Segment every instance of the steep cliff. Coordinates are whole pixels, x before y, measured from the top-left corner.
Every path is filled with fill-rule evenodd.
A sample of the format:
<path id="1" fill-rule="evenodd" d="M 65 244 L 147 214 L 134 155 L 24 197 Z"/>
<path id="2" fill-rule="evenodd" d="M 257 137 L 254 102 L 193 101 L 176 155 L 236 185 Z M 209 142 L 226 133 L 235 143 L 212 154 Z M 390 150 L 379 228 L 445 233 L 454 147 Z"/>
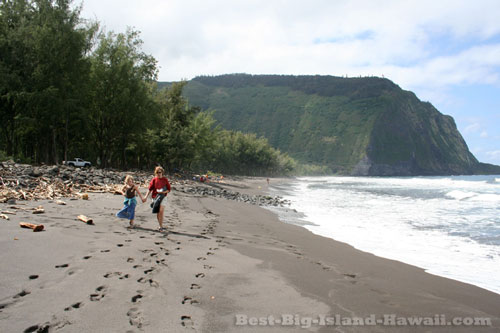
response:
<path id="1" fill-rule="evenodd" d="M 329 76 L 293 76 L 232 74 L 212 77 L 198 77 L 188 82 L 184 92 L 190 103 L 214 111 L 214 116 L 223 128 L 256 133 L 267 138 L 271 144 L 302 162 L 326 165 L 335 173 L 349 175 L 391 176 L 469 174 L 491 170 L 500 171 L 500 167 L 480 164 L 470 152 L 452 117 L 443 115 L 429 103 L 420 101 L 413 93 L 403 90 L 388 79 L 371 77 L 367 78 L 345 78 Z"/>

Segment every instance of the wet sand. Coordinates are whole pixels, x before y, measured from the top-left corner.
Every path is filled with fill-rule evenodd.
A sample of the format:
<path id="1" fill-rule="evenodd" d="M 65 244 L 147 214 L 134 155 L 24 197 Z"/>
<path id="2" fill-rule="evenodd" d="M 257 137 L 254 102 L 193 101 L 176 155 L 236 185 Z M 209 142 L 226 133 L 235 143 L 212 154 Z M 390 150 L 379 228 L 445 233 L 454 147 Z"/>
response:
<path id="1" fill-rule="evenodd" d="M 9 204 L 0 204 L 0 209 L 17 213 L 8 220 L 0 220 L 0 332 L 7 332 L 280 332 L 297 331 L 344 332 L 498 332 L 500 328 L 500 295 L 463 283 L 425 273 L 422 269 L 359 251 L 346 244 L 315 235 L 303 228 L 281 222 L 272 212 L 257 206 L 225 199 L 186 194 L 174 191 L 169 195 L 166 210 L 166 232 L 157 232 L 158 225 L 147 204 L 138 204 L 136 211 L 136 229 L 127 230 L 128 221 L 116 218 L 114 214 L 122 207 L 122 196 L 89 193 L 89 200 L 64 200 L 68 205 L 61 206 L 52 201 L 18 202 L 15 209 Z M 251 194 L 265 194 L 267 190 L 266 178 L 238 178 L 219 185 L 233 191 Z M 468 322 L 474 318 L 490 318 L 491 326 L 441 325 L 454 319 Z M 432 325 L 393 325 L 408 317 L 433 319 Z M 20 228 L 19 222 L 43 223 L 46 229 L 40 233 Z M 96 224 L 88 225 L 76 219 L 80 213 L 91 217 Z M 30 207 L 44 206 L 45 214 L 32 214 Z M 365 319 L 365 326 L 351 325 L 358 318 Z M 271 186 L 287 180 L 271 179 Z M 371 324 L 370 320 L 381 320 L 385 318 L 386 322 Z"/>

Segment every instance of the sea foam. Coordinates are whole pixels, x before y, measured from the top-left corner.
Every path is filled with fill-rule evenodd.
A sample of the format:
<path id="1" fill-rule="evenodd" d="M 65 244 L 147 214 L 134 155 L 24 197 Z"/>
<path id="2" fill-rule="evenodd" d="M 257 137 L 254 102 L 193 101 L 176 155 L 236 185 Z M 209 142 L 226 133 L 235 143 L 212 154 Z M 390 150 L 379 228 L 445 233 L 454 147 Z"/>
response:
<path id="1" fill-rule="evenodd" d="M 500 185 L 490 182 L 497 178 L 477 176 L 461 177 L 372 178 L 364 177 L 313 177 L 301 178 L 291 184 L 283 198 L 290 200 L 292 207 L 303 215 L 295 220 L 314 233 L 350 244 L 359 249 L 380 256 L 405 262 L 422 268 L 431 273 L 469 283 L 500 293 L 500 209 L 498 205 L 500 201 Z M 282 219 L 287 220 L 286 216 L 282 214 Z M 294 223 L 292 218 L 288 222 Z"/>

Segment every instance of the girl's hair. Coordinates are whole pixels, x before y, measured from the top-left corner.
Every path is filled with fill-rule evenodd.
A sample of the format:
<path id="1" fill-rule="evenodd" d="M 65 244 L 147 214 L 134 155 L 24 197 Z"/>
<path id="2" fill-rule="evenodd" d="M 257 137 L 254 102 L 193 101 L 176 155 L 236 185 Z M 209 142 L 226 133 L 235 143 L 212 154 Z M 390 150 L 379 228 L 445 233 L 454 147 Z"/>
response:
<path id="1" fill-rule="evenodd" d="M 157 166 L 154 171 L 154 173 L 155 175 L 159 173 L 159 172 L 164 173 L 164 169 L 160 166 Z"/>
<path id="2" fill-rule="evenodd" d="M 125 184 L 128 184 L 128 181 L 131 180 L 133 181 L 134 180 L 133 176 L 129 175 L 128 174 L 125 178 Z"/>

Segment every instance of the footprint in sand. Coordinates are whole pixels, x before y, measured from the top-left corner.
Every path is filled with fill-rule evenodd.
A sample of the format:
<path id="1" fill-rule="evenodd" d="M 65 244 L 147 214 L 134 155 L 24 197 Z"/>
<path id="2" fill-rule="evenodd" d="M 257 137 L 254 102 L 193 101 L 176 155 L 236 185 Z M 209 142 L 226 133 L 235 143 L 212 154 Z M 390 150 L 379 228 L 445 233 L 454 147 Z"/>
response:
<path id="1" fill-rule="evenodd" d="M 192 328 L 193 328 L 194 324 L 193 319 L 192 321 L 191 316 L 186 315 L 182 315 L 184 316 L 181 316 L 181 323 L 183 327 Z"/>
<path id="2" fill-rule="evenodd" d="M 96 288 L 96 293 L 94 293 L 89 296 L 91 301 L 99 301 L 103 298 L 104 298 L 106 294 L 107 288 L 106 286 L 100 286 Z"/>
<path id="3" fill-rule="evenodd" d="M 203 273 L 199 273 L 194 276 L 197 278 L 204 278 L 205 276 L 205 274 Z"/>
<path id="4" fill-rule="evenodd" d="M 135 261 L 134 258 L 129 257 L 127 260 L 128 263 L 131 263 Z"/>
<path id="5" fill-rule="evenodd" d="M 200 303 L 196 300 L 190 297 L 186 296 L 185 295 L 181 303 L 184 304 L 198 304 Z"/>
<path id="6" fill-rule="evenodd" d="M 21 292 L 13 296 L 14 299 L 20 298 L 25 296 L 31 293 L 30 291 L 22 290 Z"/>
<path id="7" fill-rule="evenodd" d="M 156 260 L 156 262 L 158 265 L 167 266 L 169 266 L 164 262 L 167 260 L 163 259 L 160 259 L 162 260 Z"/>
<path id="8" fill-rule="evenodd" d="M 44 324 L 42 325 L 34 325 L 24 330 L 23 332 L 26 333 L 38 332 L 43 333 L 48 333 L 50 328 L 50 325 Z"/>
<path id="9" fill-rule="evenodd" d="M 37 279 L 39 276 L 37 275 L 30 275 L 29 278 L 31 280 Z"/>
<path id="10" fill-rule="evenodd" d="M 64 311 L 69 311 L 73 309 L 77 309 L 83 306 L 83 303 L 82 302 L 78 302 L 76 303 L 75 303 L 70 306 L 65 308 Z"/>
<path id="11" fill-rule="evenodd" d="M 201 287 L 200 285 L 196 284 L 193 283 L 193 285 L 192 283 L 190 289 L 194 290 L 196 289 L 200 289 Z"/>
<path id="12" fill-rule="evenodd" d="M 128 318 L 129 316 L 129 321 L 130 325 L 138 328 L 142 328 L 143 324 L 143 319 L 142 314 L 139 310 L 138 308 L 131 308 L 127 313 Z"/>
<path id="13" fill-rule="evenodd" d="M 138 279 L 137 282 L 142 284 L 149 283 L 150 286 L 156 288 L 160 287 L 159 286 L 159 283 L 156 281 L 155 280 L 142 277 L 143 278 Z"/>
<path id="14" fill-rule="evenodd" d="M 156 268 L 152 267 L 151 268 L 144 271 L 144 274 L 147 275 L 153 272 L 155 269 Z"/>
<path id="15" fill-rule="evenodd" d="M 115 276 L 119 276 L 119 280 L 129 278 L 129 274 L 121 275 L 124 273 L 120 272 L 109 272 L 102 276 L 105 278 L 110 278 Z"/>
<path id="16" fill-rule="evenodd" d="M 87 260 L 91 258 L 93 256 L 86 256 L 82 258 L 85 260 Z"/>
<path id="17" fill-rule="evenodd" d="M 214 268 L 214 266 L 208 265 L 204 265 L 203 268 L 206 269 L 210 269 Z"/>
<path id="18" fill-rule="evenodd" d="M 133 302 L 134 303 L 138 302 L 142 297 L 143 299 L 143 295 L 139 294 L 136 295 L 131 298 L 132 303 Z"/>
<path id="19" fill-rule="evenodd" d="M 110 250 L 108 249 L 104 250 L 102 250 L 99 252 L 106 253 L 110 252 Z"/>
<path id="20" fill-rule="evenodd" d="M 69 266 L 69 264 L 64 264 L 60 265 L 56 265 L 55 268 L 65 268 Z"/>
<path id="21" fill-rule="evenodd" d="M 204 257 L 198 257 L 197 260 L 199 261 L 206 260 L 206 258 Z"/>

